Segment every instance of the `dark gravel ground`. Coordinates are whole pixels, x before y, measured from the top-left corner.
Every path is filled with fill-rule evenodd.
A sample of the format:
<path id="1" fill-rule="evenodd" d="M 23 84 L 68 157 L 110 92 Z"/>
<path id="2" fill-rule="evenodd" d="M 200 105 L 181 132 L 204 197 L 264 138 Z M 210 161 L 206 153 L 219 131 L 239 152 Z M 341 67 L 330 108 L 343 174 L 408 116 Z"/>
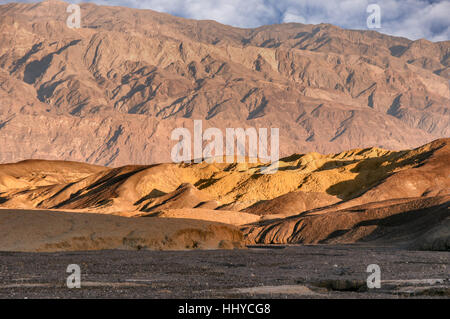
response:
<path id="1" fill-rule="evenodd" d="M 244 250 L 178 251 L 105 251 L 46 253 L 22 253 L 0 252 L 0 298 L 418 298 L 450 298 L 450 252 L 409 251 L 390 247 L 338 246 L 289 246 L 285 248 L 252 248 Z M 382 288 L 378 289 L 367 289 L 366 280 L 369 275 L 366 271 L 368 264 L 378 264 L 381 269 Z M 66 269 L 69 264 L 78 264 L 81 268 L 81 289 L 69 289 L 66 285 L 67 276 Z M 441 279 L 434 282 L 424 279 Z M 252 288 L 245 291 L 239 288 Z"/>

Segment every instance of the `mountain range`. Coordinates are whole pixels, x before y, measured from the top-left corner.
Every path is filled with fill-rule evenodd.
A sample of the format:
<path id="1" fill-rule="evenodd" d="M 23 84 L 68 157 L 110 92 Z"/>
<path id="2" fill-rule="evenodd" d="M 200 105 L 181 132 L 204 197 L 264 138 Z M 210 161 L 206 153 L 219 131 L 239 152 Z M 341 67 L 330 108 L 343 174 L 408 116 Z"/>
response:
<path id="1" fill-rule="evenodd" d="M 179 127 L 192 128 L 193 120 L 202 120 L 204 127 L 231 128 L 280 128 L 280 152 L 282 156 L 311 152 L 335 153 L 354 148 L 377 147 L 394 150 L 416 147 L 450 135 L 450 41 L 432 42 L 422 39 L 416 41 L 382 34 L 374 31 L 346 30 L 329 24 L 309 25 L 291 23 L 248 29 L 241 29 L 209 21 L 190 20 L 148 10 L 81 4 L 81 29 L 71 29 L 66 25 L 68 3 L 52 0 L 33 4 L 13 3 L 0 5 L 0 162 L 4 163 L 30 159 L 65 160 L 115 167 L 119 166 L 170 162 L 170 152 L 175 143 L 171 138 L 172 130 Z"/>

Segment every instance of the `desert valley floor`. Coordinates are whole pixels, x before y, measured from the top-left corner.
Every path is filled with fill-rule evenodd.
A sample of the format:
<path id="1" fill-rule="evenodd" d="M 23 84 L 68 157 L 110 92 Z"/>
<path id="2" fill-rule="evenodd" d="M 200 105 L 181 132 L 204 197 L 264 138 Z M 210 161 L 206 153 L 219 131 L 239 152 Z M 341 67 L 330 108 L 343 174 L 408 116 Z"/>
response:
<path id="1" fill-rule="evenodd" d="M 448 298 L 450 294 L 450 252 L 410 251 L 393 247 L 354 245 L 312 245 L 314 246 L 260 247 L 241 250 L 149 251 L 130 251 L 114 250 L 83 252 L 36 253 L 0 253 L 2 264 L 0 268 L 0 298 L 190 298 Z M 68 289 L 66 285 L 66 266 L 78 262 L 82 271 L 81 289 Z M 368 276 L 366 269 L 369 264 L 379 264 L 381 271 L 381 289 L 367 289 L 366 280 Z"/>

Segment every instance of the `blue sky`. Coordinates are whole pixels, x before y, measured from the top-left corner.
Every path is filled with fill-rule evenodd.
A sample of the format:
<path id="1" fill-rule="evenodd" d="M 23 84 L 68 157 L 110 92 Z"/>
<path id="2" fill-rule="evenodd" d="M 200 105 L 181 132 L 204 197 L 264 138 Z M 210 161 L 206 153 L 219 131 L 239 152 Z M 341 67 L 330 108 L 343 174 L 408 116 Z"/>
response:
<path id="1" fill-rule="evenodd" d="M 72 3 L 89 2 L 106 5 L 117 5 L 145 9 L 151 9 L 162 12 L 166 12 L 177 16 L 195 19 L 208 19 L 239 27 L 255 27 L 263 25 L 287 22 L 296 22 L 309 24 L 330 23 L 341 27 L 355 29 L 367 29 L 366 19 L 370 15 L 366 11 L 368 4 L 378 4 L 380 8 L 381 20 L 381 28 L 376 30 L 383 33 L 415 39 L 424 38 L 434 41 L 450 40 L 450 0 L 299 0 L 111 0 L 97 0 L 71 1 L 65 0 Z M 17 0 L 14 2 L 39 2 L 28 0 Z M 7 0 L 0 0 L 0 3 L 11 2 Z"/>

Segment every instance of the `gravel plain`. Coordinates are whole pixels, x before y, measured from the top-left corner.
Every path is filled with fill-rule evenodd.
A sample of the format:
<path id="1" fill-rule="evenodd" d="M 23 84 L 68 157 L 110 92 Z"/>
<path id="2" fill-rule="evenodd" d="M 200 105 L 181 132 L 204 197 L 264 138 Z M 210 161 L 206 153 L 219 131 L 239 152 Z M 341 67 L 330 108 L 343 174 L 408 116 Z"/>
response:
<path id="1" fill-rule="evenodd" d="M 314 245 L 310 246 L 264 246 L 238 250 L 153 251 L 148 250 L 130 251 L 117 250 L 55 253 L 22 253 L 0 252 L 0 298 L 196 298 L 450 298 L 450 252 L 412 251 L 391 247 L 348 245 Z M 81 270 L 81 288 L 69 289 L 66 284 L 69 275 L 66 271 L 69 264 L 78 264 Z M 381 288 L 368 289 L 366 281 L 370 273 L 366 272 L 369 264 L 377 264 L 381 271 Z"/>

